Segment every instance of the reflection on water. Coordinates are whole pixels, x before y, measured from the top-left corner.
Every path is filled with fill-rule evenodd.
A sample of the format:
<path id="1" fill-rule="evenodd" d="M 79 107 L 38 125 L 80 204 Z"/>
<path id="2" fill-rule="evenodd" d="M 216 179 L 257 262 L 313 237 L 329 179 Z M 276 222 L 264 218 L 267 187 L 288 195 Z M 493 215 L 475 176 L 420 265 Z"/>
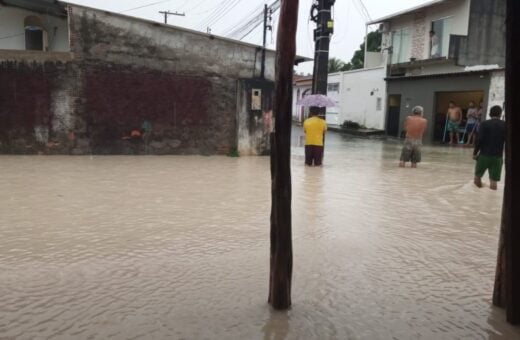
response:
<path id="1" fill-rule="evenodd" d="M 471 151 L 457 148 L 424 148 L 424 161 L 417 170 L 397 168 L 399 144 L 329 135 L 324 168 L 303 168 L 303 149 L 295 144 L 293 151 L 294 274 L 293 309 L 286 313 L 271 312 L 267 305 L 270 191 L 268 158 L 175 157 L 0 157 L 0 338 L 111 339 L 435 339 L 520 339 L 520 331 L 504 323 L 504 313 L 490 306 L 501 204 L 501 193 L 473 188 Z"/>

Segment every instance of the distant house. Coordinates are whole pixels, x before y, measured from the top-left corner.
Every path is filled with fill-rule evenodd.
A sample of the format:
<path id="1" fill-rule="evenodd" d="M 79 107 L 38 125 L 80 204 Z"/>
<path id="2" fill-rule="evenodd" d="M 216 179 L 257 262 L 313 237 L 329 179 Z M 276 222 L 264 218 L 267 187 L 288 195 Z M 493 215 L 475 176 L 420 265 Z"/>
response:
<path id="1" fill-rule="evenodd" d="M 387 115 L 385 127 L 388 135 L 399 136 L 402 130 L 403 121 L 414 105 L 422 105 L 425 109 L 426 118 L 430 121 L 429 130 L 426 139 L 430 141 L 442 141 L 448 102 L 453 101 L 465 111 L 470 101 L 477 103 L 482 102 L 486 108 L 495 105 L 503 105 L 504 99 L 505 29 L 506 0 L 435 0 L 413 8 L 372 21 L 369 25 L 377 24 L 383 33 L 382 46 L 382 56 L 388 61 L 387 84 Z"/>
<path id="2" fill-rule="evenodd" d="M 293 78 L 293 109 L 292 111 L 293 121 L 299 122 L 303 122 L 307 118 L 308 114 L 308 108 L 302 106 L 297 104 L 297 102 L 306 96 L 312 94 L 312 86 L 313 76 L 305 76 L 295 75 Z"/>
<path id="3" fill-rule="evenodd" d="M 341 126 L 345 121 L 355 122 L 365 127 L 373 129 L 384 130 L 385 116 L 385 112 L 384 105 L 386 89 L 385 79 L 386 71 L 385 65 L 381 64 L 382 58 L 376 59 L 376 65 L 369 64 L 370 68 L 334 73 L 328 75 L 328 83 L 327 96 L 336 101 L 336 106 L 327 108 L 326 113 L 326 119 L 328 124 L 334 126 Z M 312 77 L 295 77 L 293 95 L 293 120 L 301 122 L 308 116 L 308 109 L 300 106 L 296 104 L 298 100 L 312 93 Z"/>

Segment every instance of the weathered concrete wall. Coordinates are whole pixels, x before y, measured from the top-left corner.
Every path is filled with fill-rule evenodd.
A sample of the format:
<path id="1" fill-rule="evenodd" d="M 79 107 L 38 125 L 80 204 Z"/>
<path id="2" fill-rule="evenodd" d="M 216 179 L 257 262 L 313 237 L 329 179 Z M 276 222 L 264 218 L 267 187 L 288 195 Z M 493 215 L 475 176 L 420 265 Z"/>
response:
<path id="1" fill-rule="evenodd" d="M 466 66 L 479 65 L 500 65 L 502 68 L 505 64 L 506 39 L 505 28 L 506 6 L 506 0 L 471 0 L 469 28 L 468 36 L 460 38 L 460 43 L 458 56 L 457 60 L 458 64 Z"/>
<path id="2" fill-rule="evenodd" d="M 77 68 L 71 62 L 53 61 L 38 62 L 20 61 L 16 62 L 0 61 L 0 152 L 9 153 L 33 153 L 46 151 L 60 153 L 68 152 L 68 131 L 75 126 L 74 108 L 77 98 L 74 93 Z M 46 145 L 53 141 L 60 142 L 50 146 Z"/>
<path id="3" fill-rule="evenodd" d="M 92 122 L 90 134 L 95 153 L 119 152 L 116 141 L 122 133 L 140 125 L 145 116 L 151 121 L 153 128 L 151 151 L 155 153 L 227 153 L 237 147 L 236 105 L 237 79 L 256 76 L 259 68 L 260 54 L 255 47 L 243 45 L 202 34 L 176 29 L 154 23 L 133 20 L 108 13 L 80 7 L 71 7 L 70 19 L 72 35 L 71 48 L 82 65 L 86 119 Z M 268 52 L 267 77 L 274 77 L 274 54 Z M 116 145 L 116 150 L 104 150 L 103 145 L 112 148 Z"/>
<path id="4" fill-rule="evenodd" d="M 0 119 L 8 123 L 1 127 L 3 152 L 21 152 L 16 144 L 33 145 L 26 150 L 42 149 L 35 139 L 35 132 L 44 122 L 49 130 L 48 139 L 50 143 L 44 152 L 55 153 L 71 152 L 75 153 L 124 154 L 137 151 L 126 138 L 132 129 L 140 128 L 145 119 L 152 124 L 152 132 L 147 151 L 156 154 L 226 154 L 237 147 L 237 83 L 239 79 L 258 76 L 260 65 L 260 53 L 256 47 L 181 29 L 78 6 L 70 6 L 69 13 L 70 46 L 73 57 L 65 62 L 51 60 L 47 57 L 36 60 L 15 55 L 0 58 L 7 61 L 0 67 Z M 272 79 L 274 75 L 274 52 L 267 52 L 266 76 Z M 144 151 L 144 145 L 138 145 L 138 152 Z M 17 98 L 16 103 L 11 103 L 13 98 Z"/>
<path id="5" fill-rule="evenodd" d="M 243 79 L 238 82 L 237 97 L 237 105 L 238 109 L 237 114 L 238 142 L 238 151 L 241 156 L 251 156 L 268 155 L 270 152 L 270 134 L 274 128 L 274 123 L 272 110 L 273 106 L 273 101 L 274 83 L 272 82 L 259 79 Z M 253 92 L 260 91 L 260 96 L 255 96 L 259 101 L 253 103 Z"/>

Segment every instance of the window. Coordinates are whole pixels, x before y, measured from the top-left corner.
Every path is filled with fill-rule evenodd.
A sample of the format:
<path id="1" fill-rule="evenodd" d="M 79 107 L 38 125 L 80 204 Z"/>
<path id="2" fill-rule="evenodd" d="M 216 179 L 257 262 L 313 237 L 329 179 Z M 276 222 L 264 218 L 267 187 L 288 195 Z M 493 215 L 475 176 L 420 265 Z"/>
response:
<path id="1" fill-rule="evenodd" d="M 407 62 L 410 60 L 411 52 L 411 36 L 409 28 L 404 28 L 392 32 L 392 64 Z"/>
<path id="2" fill-rule="evenodd" d="M 328 86 L 327 90 L 330 92 L 339 92 L 339 83 L 329 83 Z"/>
<path id="3" fill-rule="evenodd" d="M 448 56 L 449 48 L 449 43 L 450 37 L 452 30 L 452 17 L 440 19 L 432 22 L 430 34 L 430 58 L 437 58 L 444 57 Z"/>
<path id="4" fill-rule="evenodd" d="M 25 42 L 26 50 L 30 50 L 43 51 L 47 49 L 47 44 L 46 40 L 47 36 L 47 32 L 45 30 L 42 22 L 40 18 L 35 16 L 29 16 L 24 19 L 25 38 Z"/>

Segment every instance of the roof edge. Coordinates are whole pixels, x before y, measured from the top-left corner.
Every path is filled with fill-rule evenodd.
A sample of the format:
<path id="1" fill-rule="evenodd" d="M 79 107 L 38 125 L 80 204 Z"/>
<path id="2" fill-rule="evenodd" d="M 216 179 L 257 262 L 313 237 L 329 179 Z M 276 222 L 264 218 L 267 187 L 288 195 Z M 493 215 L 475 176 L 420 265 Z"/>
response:
<path id="1" fill-rule="evenodd" d="M 413 80 L 417 79 L 438 78 L 444 78 L 452 76 L 478 75 L 481 74 L 481 75 L 488 74 L 499 71 L 504 71 L 506 68 L 498 68 L 496 69 L 492 69 L 473 71 L 452 72 L 435 74 L 422 75 L 410 76 L 406 76 L 386 77 L 385 80 L 386 81 Z"/>
<path id="2" fill-rule="evenodd" d="M 169 29 L 171 29 L 206 37 L 209 39 L 215 39 L 232 43 L 253 48 L 261 48 L 262 46 L 246 42 L 217 35 L 210 34 L 195 30 L 179 26 L 166 24 L 159 22 L 143 18 L 124 14 L 78 4 L 65 1 L 57 0 L 56 3 L 61 3 L 67 6 L 82 8 L 86 9 L 105 13 L 111 15 L 131 20 L 134 20 Z M 314 59 L 307 57 L 297 55 L 295 58 L 295 64 L 302 62 L 312 61 Z M 267 53 L 268 52 L 276 53 L 276 50 L 270 49 L 266 49 Z"/>
<path id="3" fill-rule="evenodd" d="M 397 17 L 405 15 L 410 14 L 419 10 L 439 4 L 446 2 L 448 0 L 432 0 L 428 2 L 421 5 L 416 6 L 385 16 L 378 19 L 367 22 L 366 25 L 372 25 L 381 23 Z"/>

